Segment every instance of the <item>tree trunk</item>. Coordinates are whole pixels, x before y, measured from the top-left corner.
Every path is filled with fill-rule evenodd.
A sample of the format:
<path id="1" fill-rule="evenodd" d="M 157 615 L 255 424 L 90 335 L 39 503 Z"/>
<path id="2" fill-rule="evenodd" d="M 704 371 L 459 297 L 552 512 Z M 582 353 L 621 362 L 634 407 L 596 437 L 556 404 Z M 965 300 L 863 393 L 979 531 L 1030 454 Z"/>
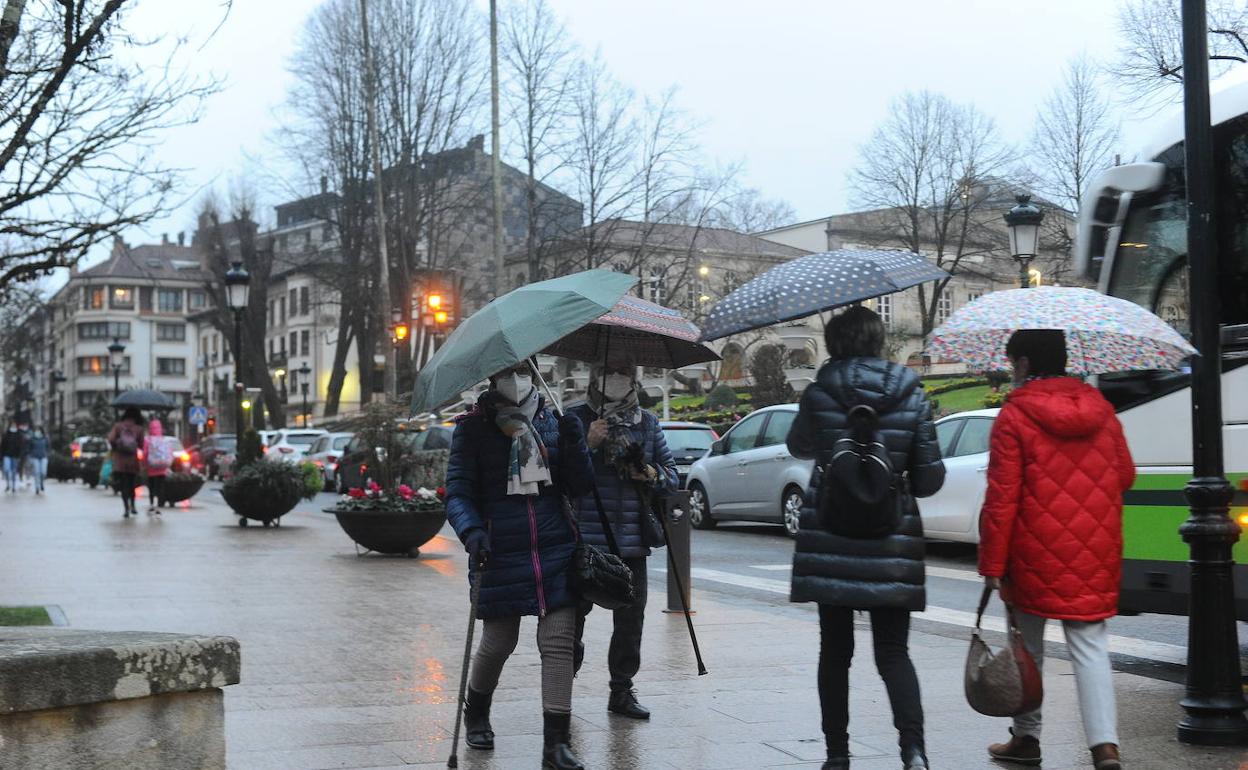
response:
<path id="1" fill-rule="evenodd" d="M 7 65 L 11 48 L 19 33 L 21 20 L 27 0 L 6 0 L 3 14 L 0 18 L 0 82 L 8 75 Z"/>
<path id="2" fill-rule="evenodd" d="M 346 360 L 353 335 L 345 324 L 339 325 L 334 357 L 331 370 L 331 376 L 328 382 L 324 412 L 325 417 L 337 416 L 340 408 L 341 392 L 345 382 L 346 371 Z"/>

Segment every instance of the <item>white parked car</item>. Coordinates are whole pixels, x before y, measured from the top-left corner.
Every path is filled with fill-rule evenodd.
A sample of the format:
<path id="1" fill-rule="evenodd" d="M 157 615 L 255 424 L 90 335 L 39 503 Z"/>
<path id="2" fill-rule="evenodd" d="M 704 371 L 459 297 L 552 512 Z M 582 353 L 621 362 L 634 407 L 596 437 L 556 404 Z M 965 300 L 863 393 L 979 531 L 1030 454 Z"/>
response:
<path id="1" fill-rule="evenodd" d="M 325 489 L 332 492 L 337 490 L 337 474 L 338 466 L 347 446 L 354 434 L 349 432 L 329 433 L 318 438 L 309 448 L 305 459 L 318 465 L 322 470 L 325 482 Z"/>
<path id="2" fill-rule="evenodd" d="M 797 404 L 783 404 L 757 410 L 736 423 L 724 436 L 713 443 L 709 452 L 690 467 L 687 484 L 690 495 L 690 520 L 695 528 L 704 529 L 712 527 L 718 522 L 732 520 L 765 522 L 781 524 L 791 536 L 798 531 L 805 488 L 809 483 L 815 461 L 796 459 L 788 451 L 784 442 L 798 410 Z"/>
<path id="3" fill-rule="evenodd" d="M 979 540 L 979 519 L 986 489 L 991 429 L 1000 409 L 986 409 L 959 413 L 945 417 L 936 423 L 936 431 L 946 470 L 946 478 L 942 489 L 935 495 L 918 501 L 927 538 L 977 544 Z"/>
<path id="4" fill-rule="evenodd" d="M 276 432 L 266 444 L 267 448 L 263 458 L 269 461 L 288 462 L 297 462 L 302 460 L 312 445 L 321 437 L 328 435 L 327 431 L 320 429 L 284 429 Z"/>

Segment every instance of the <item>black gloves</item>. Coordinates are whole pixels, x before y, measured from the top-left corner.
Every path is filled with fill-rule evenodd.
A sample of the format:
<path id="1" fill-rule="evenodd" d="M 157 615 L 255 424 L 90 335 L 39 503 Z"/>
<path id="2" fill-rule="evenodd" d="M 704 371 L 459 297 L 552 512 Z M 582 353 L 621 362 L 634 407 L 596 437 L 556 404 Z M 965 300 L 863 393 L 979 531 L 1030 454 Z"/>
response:
<path id="1" fill-rule="evenodd" d="M 489 540 L 488 534 L 483 530 L 479 528 L 473 528 L 467 535 L 465 539 L 465 547 L 474 564 L 481 565 L 485 564 L 488 560 L 490 555 Z"/>
<path id="2" fill-rule="evenodd" d="M 581 443 L 584 439 L 584 432 L 582 424 L 579 418 L 572 414 L 565 413 L 559 418 L 558 422 L 561 441 L 571 443 Z"/>

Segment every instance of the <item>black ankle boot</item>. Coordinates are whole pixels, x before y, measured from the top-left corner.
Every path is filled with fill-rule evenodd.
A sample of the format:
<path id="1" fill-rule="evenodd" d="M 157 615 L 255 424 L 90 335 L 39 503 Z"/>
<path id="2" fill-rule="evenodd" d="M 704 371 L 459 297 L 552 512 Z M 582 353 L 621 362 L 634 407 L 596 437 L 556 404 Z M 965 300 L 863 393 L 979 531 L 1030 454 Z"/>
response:
<path id="1" fill-rule="evenodd" d="M 901 751 L 901 757 L 903 765 L 903 770 L 928 770 L 929 767 L 924 750 L 920 747 L 907 747 Z"/>
<path id="2" fill-rule="evenodd" d="M 820 770 L 850 770 L 850 759 L 845 756 L 839 756 L 837 757 L 829 757 L 822 766 Z"/>
<path id="3" fill-rule="evenodd" d="M 649 710 L 639 704 L 634 689 L 615 690 L 610 693 L 608 704 L 608 710 L 613 713 L 640 720 L 647 720 L 651 717 Z"/>
<path id="4" fill-rule="evenodd" d="M 544 713 L 544 727 L 543 770 L 584 770 L 584 766 L 573 753 L 569 745 L 569 737 L 571 714 L 560 714 Z"/>
<path id="5" fill-rule="evenodd" d="M 494 750 L 494 734 L 489 718 L 492 701 L 492 692 L 488 693 L 478 692 L 469 687 L 467 691 L 464 710 L 465 732 L 465 741 L 468 747 L 480 750 Z"/>

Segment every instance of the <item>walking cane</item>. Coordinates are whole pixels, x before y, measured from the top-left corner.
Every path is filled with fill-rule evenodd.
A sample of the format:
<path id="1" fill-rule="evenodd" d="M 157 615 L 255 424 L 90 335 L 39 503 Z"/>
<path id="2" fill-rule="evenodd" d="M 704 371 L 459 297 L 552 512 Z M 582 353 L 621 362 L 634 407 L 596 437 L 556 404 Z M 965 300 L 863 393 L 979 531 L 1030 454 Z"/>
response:
<path id="1" fill-rule="evenodd" d="M 478 572 L 470 593 L 470 611 L 458 695 L 456 721 L 453 734 L 452 751 L 447 762 L 447 768 L 458 768 L 457 750 L 465 704 L 467 681 L 480 591 L 482 579 L 483 564 L 478 566 Z"/>
<path id="2" fill-rule="evenodd" d="M 697 664 L 699 677 L 708 673 L 701 656 L 700 649 L 692 619 L 687 596 L 670 544 L 672 542 L 667 523 L 666 511 L 656 516 L 659 521 L 664 533 L 665 540 L 670 546 L 666 548 L 668 559 L 669 569 L 676 582 L 681 602 Z"/>

